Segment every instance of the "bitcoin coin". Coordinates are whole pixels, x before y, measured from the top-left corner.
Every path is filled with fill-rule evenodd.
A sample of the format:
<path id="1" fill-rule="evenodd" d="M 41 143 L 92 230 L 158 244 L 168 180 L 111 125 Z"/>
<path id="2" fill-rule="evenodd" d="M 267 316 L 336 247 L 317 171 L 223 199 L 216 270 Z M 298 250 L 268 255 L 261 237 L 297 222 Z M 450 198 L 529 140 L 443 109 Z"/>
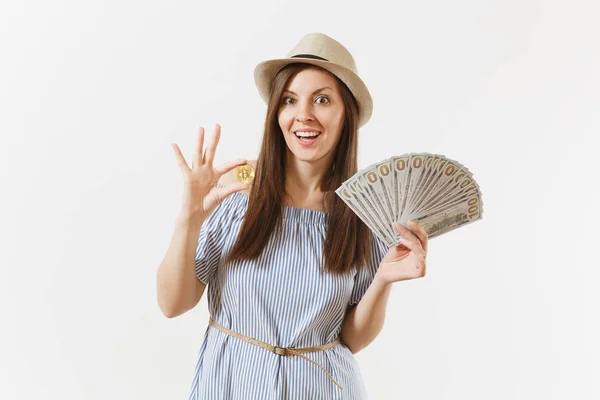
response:
<path id="1" fill-rule="evenodd" d="M 246 165 L 239 166 L 237 167 L 236 172 L 236 177 L 239 182 L 246 184 L 248 184 L 252 182 L 255 176 L 255 171 L 252 165 L 250 164 L 244 164 Z"/>

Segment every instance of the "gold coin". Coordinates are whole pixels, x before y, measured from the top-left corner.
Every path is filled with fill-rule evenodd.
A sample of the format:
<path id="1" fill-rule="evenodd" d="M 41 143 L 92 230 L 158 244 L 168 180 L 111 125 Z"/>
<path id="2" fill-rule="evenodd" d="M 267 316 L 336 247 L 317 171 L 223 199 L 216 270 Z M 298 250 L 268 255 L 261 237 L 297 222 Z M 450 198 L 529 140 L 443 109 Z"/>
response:
<path id="1" fill-rule="evenodd" d="M 248 184 L 252 182 L 255 176 L 255 171 L 253 166 L 249 164 L 244 164 L 246 165 L 239 166 L 237 167 L 236 172 L 236 177 L 239 182 L 246 184 Z"/>

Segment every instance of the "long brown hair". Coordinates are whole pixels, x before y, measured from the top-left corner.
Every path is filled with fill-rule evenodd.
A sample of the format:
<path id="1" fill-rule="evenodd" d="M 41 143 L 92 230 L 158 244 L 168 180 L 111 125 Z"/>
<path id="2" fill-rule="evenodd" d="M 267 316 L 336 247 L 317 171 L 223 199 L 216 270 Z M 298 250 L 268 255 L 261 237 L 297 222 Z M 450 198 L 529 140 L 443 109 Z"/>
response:
<path id="1" fill-rule="evenodd" d="M 251 187 L 248 202 L 248 207 L 237 238 L 226 259 L 226 263 L 238 259 L 246 260 L 257 258 L 262 252 L 272 234 L 276 234 L 281 225 L 282 197 L 285 186 L 286 143 L 278 121 L 278 115 L 282 94 L 290 80 L 298 73 L 306 68 L 319 68 L 312 65 L 296 63 L 287 65 L 274 77 L 265 120 L 265 129 L 261 148 L 257 161 L 254 180 Z M 321 182 L 321 190 L 325 193 L 324 198 L 327 215 L 327 229 L 324 247 L 324 256 L 325 270 L 335 274 L 346 274 L 354 265 L 358 268 L 366 267 L 371 255 L 372 235 L 369 229 L 343 201 L 335 192 L 338 187 L 358 171 L 357 155 L 358 135 L 358 107 L 353 95 L 342 81 L 334 76 L 340 88 L 345 108 L 345 118 L 342 132 L 335 149 L 335 155 L 329 168 L 331 173 L 325 174 Z"/>

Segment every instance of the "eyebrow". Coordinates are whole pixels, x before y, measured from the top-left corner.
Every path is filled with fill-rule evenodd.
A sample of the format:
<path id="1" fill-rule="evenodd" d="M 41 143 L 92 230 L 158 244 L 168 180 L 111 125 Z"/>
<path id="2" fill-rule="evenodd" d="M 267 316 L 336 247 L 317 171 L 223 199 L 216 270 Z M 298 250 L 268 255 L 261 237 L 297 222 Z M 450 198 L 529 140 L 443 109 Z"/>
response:
<path id="1" fill-rule="evenodd" d="M 334 90 L 332 88 L 328 87 L 324 87 L 316 90 L 312 93 L 313 95 L 325 90 L 326 89 Z M 286 92 L 290 93 L 294 95 L 296 95 L 298 94 L 294 92 L 286 89 L 286 90 L 283 91 Z"/>

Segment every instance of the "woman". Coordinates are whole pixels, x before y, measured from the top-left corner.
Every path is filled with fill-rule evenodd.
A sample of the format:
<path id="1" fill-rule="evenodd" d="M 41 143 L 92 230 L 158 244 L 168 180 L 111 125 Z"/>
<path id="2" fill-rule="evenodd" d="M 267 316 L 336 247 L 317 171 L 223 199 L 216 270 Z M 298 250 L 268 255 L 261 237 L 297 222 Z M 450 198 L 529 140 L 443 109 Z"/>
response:
<path id="1" fill-rule="evenodd" d="M 401 245 L 388 249 L 333 192 L 357 171 L 357 129 L 368 121 L 372 108 L 370 93 L 358 76 L 352 56 L 340 43 L 323 34 L 305 35 L 285 59 L 265 61 L 255 69 L 255 80 L 261 95 L 268 105 L 263 142 L 257 162 L 255 179 L 248 185 L 236 182 L 234 168 L 246 164 L 247 160 L 237 160 L 216 168 L 212 165 L 221 129 L 216 126 L 211 145 L 203 152 L 204 131 L 201 127 L 190 170 L 177 145 L 173 145 L 185 182 L 182 212 L 178 218 L 173 239 L 158 272 L 158 300 L 163 313 L 170 318 L 179 315 L 197 305 L 208 285 L 208 304 L 211 316 L 196 366 L 190 399 L 366 399 L 367 395 L 353 354 L 367 346 L 380 332 L 392 283 L 424 276 L 428 236 L 418 224 L 411 224 L 410 230 L 398 224 L 393 228 L 405 238 Z"/>

